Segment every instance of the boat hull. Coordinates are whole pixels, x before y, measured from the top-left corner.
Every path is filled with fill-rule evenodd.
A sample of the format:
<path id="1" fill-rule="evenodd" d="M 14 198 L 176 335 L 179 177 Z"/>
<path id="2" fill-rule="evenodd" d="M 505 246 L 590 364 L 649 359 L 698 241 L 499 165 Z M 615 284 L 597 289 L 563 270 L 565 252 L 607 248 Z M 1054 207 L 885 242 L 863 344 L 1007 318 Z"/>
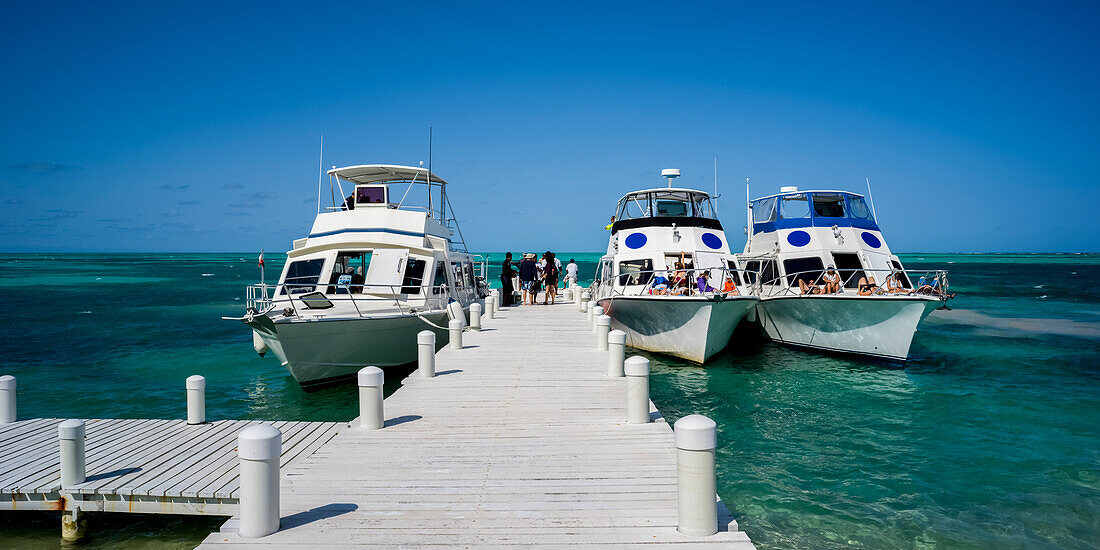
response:
<path id="1" fill-rule="evenodd" d="M 612 328 L 623 331 L 626 336 L 626 344 L 632 347 L 652 352 L 670 355 L 698 363 L 703 363 L 726 347 L 735 328 L 758 301 L 755 297 L 734 297 L 718 300 L 706 298 L 682 297 L 631 296 L 627 297 L 601 298 L 598 302 L 612 319 Z"/>
<path id="2" fill-rule="evenodd" d="M 436 333 L 436 350 L 441 348 L 449 342 L 448 331 L 430 325 L 416 315 L 395 315 L 385 317 L 280 321 L 273 322 L 265 316 L 258 316 L 252 321 L 244 321 L 259 335 L 299 384 L 306 388 L 352 378 L 364 366 L 391 367 L 416 362 L 418 351 L 416 336 L 420 331 L 430 330 Z M 437 325 L 445 326 L 448 318 L 446 310 L 424 314 L 424 318 Z"/>
<path id="3" fill-rule="evenodd" d="M 911 343 L 918 325 L 929 313 L 941 305 L 941 300 L 909 296 L 889 297 L 794 296 L 763 299 L 757 306 L 757 318 L 767 335 L 773 340 L 790 345 L 832 352 L 862 355 L 892 361 L 903 362 L 907 359 Z"/>

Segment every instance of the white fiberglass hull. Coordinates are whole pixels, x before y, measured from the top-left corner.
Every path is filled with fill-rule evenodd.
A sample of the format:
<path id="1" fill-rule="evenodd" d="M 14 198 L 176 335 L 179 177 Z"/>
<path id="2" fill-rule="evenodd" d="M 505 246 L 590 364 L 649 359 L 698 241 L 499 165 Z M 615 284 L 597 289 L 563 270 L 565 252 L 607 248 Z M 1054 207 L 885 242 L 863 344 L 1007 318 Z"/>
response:
<path id="1" fill-rule="evenodd" d="M 416 362 L 418 351 L 416 337 L 420 331 L 431 330 L 436 333 L 437 351 L 449 342 L 448 332 L 430 325 L 415 315 L 394 315 L 385 317 L 272 321 L 264 316 L 258 316 L 254 321 L 245 323 L 255 330 L 295 379 L 304 387 L 332 382 L 353 377 L 364 366 L 390 367 Z M 435 325 L 445 326 L 448 319 L 446 310 L 422 314 Z"/>
<path id="2" fill-rule="evenodd" d="M 612 328 L 623 331 L 626 335 L 626 345 L 648 351 L 670 355 L 698 363 L 703 363 L 727 346 L 734 330 L 750 309 L 758 303 L 757 298 L 749 296 L 731 297 L 720 300 L 698 297 L 651 296 L 610 297 L 598 301 L 612 320 Z"/>
<path id="3" fill-rule="evenodd" d="M 757 308 L 758 320 L 770 338 L 781 343 L 828 351 L 864 355 L 888 360 L 905 362 L 914 334 L 920 321 L 943 303 L 940 299 L 914 296 L 885 296 L 879 297 L 810 295 L 769 298 L 762 299 Z"/>

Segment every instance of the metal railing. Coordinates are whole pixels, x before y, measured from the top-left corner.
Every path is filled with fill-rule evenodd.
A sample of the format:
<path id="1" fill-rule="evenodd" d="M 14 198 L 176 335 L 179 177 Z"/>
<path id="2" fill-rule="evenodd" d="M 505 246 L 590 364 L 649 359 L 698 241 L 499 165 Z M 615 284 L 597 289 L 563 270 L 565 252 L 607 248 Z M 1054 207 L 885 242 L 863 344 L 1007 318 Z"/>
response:
<path id="1" fill-rule="evenodd" d="M 779 275 L 767 280 L 761 279 L 762 270 L 749 273 L 756 275 L 752 280 L 751 286 L 753 293 L 762 298 L 780 296 L 802 296 L 852 293 L 863 296 L 926 295 L 945 300 L 952 296 L 948 292 L 947 270 L 910 270 L 886 268 L 878 269 L 834 269 L 835 277 L 828 274 L 828 270 L 816 269 Z"/>
<path id="2" fill-rule="evenodd" d="M 747 281 L 754 280 L 756 273 L 742 269 L 738 269 L 714 267 L 715 268 L 699 268 L 644 270 L 621 272 L 607 280 L 595 280 L 592 287 L 596 296 L 604 297 L 661 295 L 678 296 L 733 296 L 749 294 L 741 290 L 747 287 Z M 724 290 L 727 281 L 733 282 L 733 289 Z M 705 275 L 705 281 L 698 280 Z"/>
<path id="3" fill-rule="evenodd" d="M 338 305 L 350 304 L 360 318 L 365 316 L 359 305 L 370 305 L 382 302 L 393 305 L 403 314 L 415 312 L 419 304 L 409 304 L 410 299 L 422 303 L 419 309 L 443 309 L 451 297 L 448 285 L 416 285 L 396 284 L 392 285 L 353 283 L 349 284 L 325 283 L 281 283 L 277 284 L 251 284 L 246 287 L 246 308 L 264 315 L 282 303 L 287 303 L 294 316 L 300 316 L 300 306 L 312 311 L 333 309 Z M 332 307 L 312 307 L 306 302 L 323 300 L 332 303 Z M 417 288 L 416 292 L 408 291 Z"/>

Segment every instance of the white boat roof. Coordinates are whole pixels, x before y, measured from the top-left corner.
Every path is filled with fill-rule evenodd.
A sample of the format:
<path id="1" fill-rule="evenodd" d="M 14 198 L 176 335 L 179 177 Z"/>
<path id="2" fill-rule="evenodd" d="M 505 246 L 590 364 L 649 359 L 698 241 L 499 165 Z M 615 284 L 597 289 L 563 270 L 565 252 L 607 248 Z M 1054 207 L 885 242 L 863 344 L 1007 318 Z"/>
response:
<path id="1" fill-rule="evenodd" d="M 800 189 L 796 191 L 782 192 L 770 195 L 759 197 L 750 202 L 754 202 L 769 198 L 810 193 L 821 193 L 844 194 L 864 198 L 864 195 L 850 191 L 840 190 L 818 189 Z"/>
<path id="2" fill-rule="evenodd" d="M 366 184 L 386 182 L 409 182 L 415 180 L 420 183 L 427 183 L 428 169 L 423 167 L 418 167 L 398 165 L 372 164 L 370 165 L 357 165 L 330 169 L 327 174 L 358 184 Z M 444 180 L 433 173 L 430 178 L 432 183 L 446 184 Z"/>
<path id="3" fill-rule="evenodd" d="M 711 196 L 709 192 L 701 190 L 685 188 L 654 187 L 656 188 L 645 189 L 633 191 L 625 194 L 618 200 L 620 201 L 632 195 L 648 193 L 669 192 L 685 192 L 705 195 L 709 198 Z"/>

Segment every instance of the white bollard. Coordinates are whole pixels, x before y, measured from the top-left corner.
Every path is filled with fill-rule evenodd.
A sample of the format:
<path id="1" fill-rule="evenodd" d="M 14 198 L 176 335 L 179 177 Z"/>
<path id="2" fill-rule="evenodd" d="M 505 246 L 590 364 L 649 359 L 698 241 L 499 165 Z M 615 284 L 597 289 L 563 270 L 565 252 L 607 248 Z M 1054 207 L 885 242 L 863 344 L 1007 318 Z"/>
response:
<path id="1" fill-rule="evenodd" d="M 649 360 L 640 356 L 633 356 L 625 361 L 624 368 L 627 384 L 627 423 L 649 423 L 650 419 L 649 408 Z"/>
<path id="2" fill-rule="evenodd" d="M 275 532 L 280 528 L 280 516 L 279 463 L 281 452 L 281 432 L 273 426 L 262 424 L 247 427 L 238 434 L 239 478 L 239 536 L 247 538 L 259 538 Z"/>
<path id="3" fill-rule="evenodd" d="M 609 352 L 608 363 L 608 377 L 622 377 L 625 375 L 624 370 L 625 346 L 625 332 L 618 330 L 611 330 L 608 335 L 608 348 Z"/>
<path id="4" fill-rule="evenodd" d="M 196 424 L 202 424 L 206 422 L 205 411 L 205 396 L 206 378 L 200 375 L 194 375 L 186 378 L 187 412 L 187 424 L 191 425 Z"/>
<path id="5" fill-rule="evenodd" d="M 429 330 L 425 330 L 418 333 L 417 337 L 418 353 L 418 372 L 421 377 L 435 377 L 435 369 L 436 337 L 435 333 Z"/>
<path id="6" fill-rule="evenodd" d="M 580 298 L 578 302 L 578 311 L 583 313 L 587 311 L 588 303 L 590 300 L 590 295 L 587 291 L 583 291 Z"/>
<path id="7" fill-rule="evenodd" d="M 611 318 L 607 315 L 600 315 L 597 319 L 597 344 L 596 346 L 597 350 L 606 351 L 608 350 L 609 342 L 609 335 L 611 323 Z"/>
<path id="8" fill-rule="evenodd" d="M 587 319 L 591 326 L 594 321 L 595 311 L 595 307 L 597 307 L 597 302 L 593 300 L 589 300 L 587 303 Z"/>
<path id="9" fill-rule="evenodd" d="M 604 314 L 604 309 L 602 306 L 594 305 L 597 302 L 592 302 L 593 305 L 590 305 L 590 310 L 591 314 L 590 317 L 591 329 L 594 334 L 598 331 L 597 319 Z"/>
<path id="10" fill-rule="evenodd" d="M 481 321 L 482 307 L 480 303 L 475 302 L 470 305 L 470 329 L 476 331 L 481 331 Z"/>
<path id="11" fill-rule="evenodd" d="M 491 320 L 495 318 L 496 306 L 496 293 L 492 291 L 486 299 L 486 315 L 487 319 Z"/>
<path id="12" fill-rule="evenodd" d="M 10 375 L 0 376 L 0 424 L 5 424 L 15 422 L 17 418 L 17 382 L 15 377 Z"/>
<path id="13" fill-rule="evenodd" d="M 462 321 L 460 320 L 454 319 L 449 321 L 448 325 L 449 331 L 449 345 L 450 349 L 462 349 L 463 345 L 462 340 Z"/>
<path id="14" fill-rule="evenodd" d="M 700 415 L 689 415 L 678 420 L 674 425 L 675 439 L 677 451 L 678 489 L 678 532 L 694 536 L 707 536 L 715 534 L 718 530 L 717 520 L 715 451 L 716 445 L 716 423 L 708 417 Z"/>
<path id="15" fill-rule="evenodd" d="M 360 428 L 370 430 L 381 429 L 384 423 L 383 398 L 384 372 L 377 367 L 369 366 L 358 370 L 359 403 L 360 415 Z"/>
<path id="16" fill-rule="evenodd" d="M 86 480 L 85 440 L 85 423 L 80 420 L 71 419 L 61 422 L 58 426 L 60 453 L 60 466 L 61 484 L 63 488 L 82 483 Z"/>

